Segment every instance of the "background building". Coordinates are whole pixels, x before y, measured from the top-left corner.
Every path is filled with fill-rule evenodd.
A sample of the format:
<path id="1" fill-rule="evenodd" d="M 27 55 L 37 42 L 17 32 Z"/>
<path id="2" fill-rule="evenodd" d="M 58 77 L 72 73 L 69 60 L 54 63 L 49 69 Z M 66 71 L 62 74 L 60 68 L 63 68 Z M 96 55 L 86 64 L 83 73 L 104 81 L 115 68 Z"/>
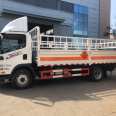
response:
<path id="1" fill-rule="evenodd" d="M 56 35 L 78 36 L 95 37 L 104 37 L 105 33 L 106 32 L 108 27 L 110 27 L 110 0 L 0 0 L 0 31 L 4 26 L 6 24 L 13 19 L 20 17 L 25 15 L 28 16 L 29 22 L 29 29 L 33 28 L 35 26 L 39 25 L 41 28 L 41 32 L 50 32 Z"/>
<path id="2" fill-rule="evenodd" d="M 100 0 L 100 33 L 99 33 L 101 37 L 103 36 L 107 36 L 107 33 L 110 33 L 110 21 L 111 7 L 111 0 Z"/>

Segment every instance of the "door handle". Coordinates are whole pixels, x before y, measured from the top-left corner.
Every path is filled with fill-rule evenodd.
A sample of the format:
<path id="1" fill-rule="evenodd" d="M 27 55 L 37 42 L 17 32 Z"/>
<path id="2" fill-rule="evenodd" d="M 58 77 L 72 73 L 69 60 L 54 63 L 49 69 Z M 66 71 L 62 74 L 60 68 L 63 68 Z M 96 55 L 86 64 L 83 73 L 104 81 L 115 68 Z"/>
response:
<path id="1" fill-rule="evenodd" d="M 27 54 L 24 54 L 23 56 L 23 60 L 27 60 Z"/>

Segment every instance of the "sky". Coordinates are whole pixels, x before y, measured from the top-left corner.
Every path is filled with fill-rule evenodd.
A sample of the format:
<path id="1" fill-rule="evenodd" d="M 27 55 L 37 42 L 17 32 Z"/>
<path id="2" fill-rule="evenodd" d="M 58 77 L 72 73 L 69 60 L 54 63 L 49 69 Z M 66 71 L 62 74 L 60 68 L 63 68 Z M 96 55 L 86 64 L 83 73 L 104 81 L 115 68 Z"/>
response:
<path id="1" fill-rule="evenodd" d="M 116 29 L 116 0 L 112 0 L 111 5 L 111 27 Z"/>

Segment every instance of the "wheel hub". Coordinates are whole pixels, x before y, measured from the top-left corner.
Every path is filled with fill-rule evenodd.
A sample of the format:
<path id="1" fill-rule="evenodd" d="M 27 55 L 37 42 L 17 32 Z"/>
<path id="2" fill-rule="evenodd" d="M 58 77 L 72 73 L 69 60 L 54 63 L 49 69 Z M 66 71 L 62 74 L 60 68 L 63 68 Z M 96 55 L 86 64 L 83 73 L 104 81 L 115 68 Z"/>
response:
<path id="1" fill-rule="evenodd" d="M 102 74 L 100 70 L 96 69 L 94 71 L 94 75 L 97 80 L 101 79 L 102 78 Z"/>
<path id="2" fill-rule="evenodd" d="M 17 82 L 21 85 L 24 85 L 28 83 L 28 79 L 26 75 L 21 75 L 17 78 Z"/>

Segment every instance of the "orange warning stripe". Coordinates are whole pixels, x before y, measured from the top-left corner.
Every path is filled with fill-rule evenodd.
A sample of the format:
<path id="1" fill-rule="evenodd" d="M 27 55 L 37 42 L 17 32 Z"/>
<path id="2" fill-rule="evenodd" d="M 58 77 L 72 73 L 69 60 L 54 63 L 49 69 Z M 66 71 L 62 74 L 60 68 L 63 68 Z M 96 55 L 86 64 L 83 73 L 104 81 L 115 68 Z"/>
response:
<path id="1" fill-rule="evenodd" d="M 73 61 L 78 60 L 88 60 L 88 57 L 76 56 L 72 57 L 71 55 L 71 57 L 67 56 L 68 57 L 64 56 L 66 57 L 40 57 L 40 61 L 71 61 L 75 60 Z"/>
<path id="2" fill-rule="evenodd" d="M 70 61 L 83 60 L 89 60 L 89 58 L 88 57 L 78 56 L 66 56 L 64 57 L 40 57 L 40 61 Z M 116 60 L 116 56 L 91 56 L 91 60 Z"/>
<path id="3" fill-rule="evenodd" d="M 116 56 L 92 56 L 91 59 L 94 60 L 116 60 Z"/>

